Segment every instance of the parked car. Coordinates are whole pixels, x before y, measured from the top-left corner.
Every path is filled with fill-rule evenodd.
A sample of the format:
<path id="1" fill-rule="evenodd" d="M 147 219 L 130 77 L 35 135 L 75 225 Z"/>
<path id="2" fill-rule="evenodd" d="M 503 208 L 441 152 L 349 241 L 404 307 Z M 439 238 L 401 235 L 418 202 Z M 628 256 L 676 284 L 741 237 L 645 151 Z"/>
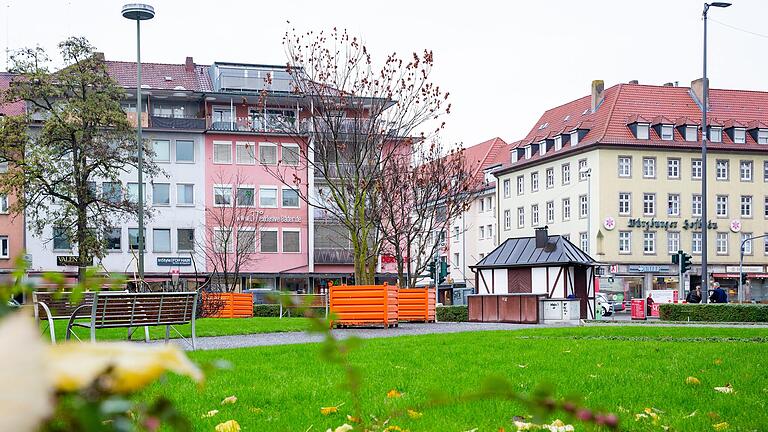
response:
<path id="1" fill-rule="evenodd" d="M 614 313 L 613 304 L 609 302 L 605 294 L 599 292 L 596 297 L 597 304 L 601 311 L 603 316 L 610 316 Z"/>

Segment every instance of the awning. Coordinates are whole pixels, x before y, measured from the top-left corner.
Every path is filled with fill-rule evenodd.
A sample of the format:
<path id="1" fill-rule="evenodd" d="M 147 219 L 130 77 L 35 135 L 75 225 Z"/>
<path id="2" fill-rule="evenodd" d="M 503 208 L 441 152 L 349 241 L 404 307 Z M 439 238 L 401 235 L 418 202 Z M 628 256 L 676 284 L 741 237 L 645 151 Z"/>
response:
<path id="1" fill-rule="evenodd" d="M 714 278 L 727 279 L 739 279 L 739 273 L 713 273 L 712 275 Z M 768 273 L 745 273 L 745 274 L 748 279 L 763 278 L 768 278 Z"/>

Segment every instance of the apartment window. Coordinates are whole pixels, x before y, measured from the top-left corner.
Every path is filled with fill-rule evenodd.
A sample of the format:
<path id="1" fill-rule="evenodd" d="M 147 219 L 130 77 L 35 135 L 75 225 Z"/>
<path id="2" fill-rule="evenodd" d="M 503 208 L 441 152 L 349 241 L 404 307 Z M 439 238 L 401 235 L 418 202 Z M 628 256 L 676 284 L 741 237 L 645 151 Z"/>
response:
<path id="1" fill-rule="evenodd" d="M 260 231 L 260 247 L 261 252 L 266 253 L 274 253 L 278 252 L 278 234 L 277 230 L 265 230 Z"/>
<path id="2" fill-rule="evenodd" d="M 582 218 L 586 218 L 588 214 L 589 206 L 588 198 L 587 195 L 580 195 L 579 198 L 579 217 Z"/>
<path id="3" fill-rule="evenodd" d="M 647 158 L 643 158 L 643 178 L 654 178 L 656 175 L 655 164 L 656 160 L 655 158 L 651 158 L 645 157 Z"/>
<path id="4" fill-rule="evenodd" d="M 692 179 L 695 180 L 701 180 L 702 178 L 702 160 L 700 159 L 692 159 L 691 164 L 692 169 L 691 174 Z"/>
<path id="5" fill-rule="evenodd" d="M 764 201 L 764 217 L 767 218 L 768 218 L 768 196 L 765 196 Z"/>
<path id="6" fill-rule="evenodd" d="M 685 140 L 689 142 L 696 142 L 698 139 L 698 127 L 696 126 L 686 126 L 685 131 Z"/>
<path id="7" fill-rule="evenodd" d="M 254 165 L 256 161 L 255 158 L 254 143 L 250 142 L 236 142 L 236 163 L 239 164 L 250 165 Z"/>
<path id="8" fill-rule="evenodd" d="M 661 128 L 661 139 L 664 140 L 673 140 L 673 131 L 674 129 L 672 125 L 662 125 Z"/>
<path id="9" fill-rule="evenodd" d="M 631 157 L 621 156 L 618 159 L 618 169 L 619 169 L 618 173 L 619 177 L 631 177 Z"/>
<path id="10" fill-rule="evenodd" d="M 538 226 L 539 224 L 539 216 L 538 205 L 536 204 L 531 206 L 531 214 L 532 226 Z"/>
<path id="11" fill-rule="evenodd" d="M 649 131 L 650 125 L 645 123 L 638 123 L 636 127 L 637 129 L 637 139 L 641 139 L 645 140 L 649 139 Z"/>
<path id="12" fill-rule="evenodd" d="M 555 137 L 554 140 L 555 151 L 557 151 L 561 150 L 562 146 L 562 135 L 559 135 Z"/>
<path id="13" fill-rule="evenodd" d="M 531 192 L 535 192 L 538 191 L 539 184 L 538 180 L 539 180 L 538 176 L 538 172 L 535 172 L 531 173 Z"/>
<path id="14" fill-rule="evenodd" d="M 667 232 L 667 238 L 668 254 L 676 254 L 680 249 L 680 232 Z"/>
<path id="15" fill-rule="evenodd" d="M 680 216 L 680 194 L 668 194 L 668 216 Z"/>
<path id="16" fill-rule="evenodd" d="M 751 182 L 753 179 L 753 161 L 740 161 L 740 181 Z"/>
<path id="17" fill-rule="evenodd" d="M 764 182 L 768 182 L 768 160 L 766 162 L 765 160 L 763 164 L 764 166 Z"/>
<path id="18" fill-rule="evenodd" d="M 170 229 L 157 229 L 153 229 L 153 251 L 157 253 L 158 252 L 171 252 L 171 248 Z"/>
<path id="19" fill-rule="evenodd" d="M 719 217 L 727 217 L 728 213 L 728 195 L 716 195 L 716 215 Z"/>
<path id="20" fill-rule="evenodd" d="M 250 228 L 240 228 L 237 233 L 237 248 L 238 252 L 243 253 L 252 253 L 256 252 L 256 234 L 254 229 Z"/>
<path id="21" fill-rule="evenodd" d="M 503 214 L 504 216 L 504 229 L 507 230 L 511 229 L 511 213 L 509 209 L 505 209 Z"/>
<path id="22" fill-rule="evenodd" d="M 194 184 L 177 184 L 177 206 L 185 206 L 194 205 Z"/>
<path id="23" fill-rule="evenodd" d="M 138 189 L 139 183 L 127 183 L 127 199 L 133 203 L 137 203 L 139 195 Z M 143 202 L 146 203 L 146 185 L 145 183 L 142 189 L 143 198 Z"/>
<path id="24" fill-rule="evenodd" d="M 277 145 L 269 143 L 259 143 L 259 163 L 266 165 L 277 165 Z"/>
<path id="25" fill-rule="evenodd" d="M 238 186 L 236 189 L 236 207 L 253 207 L 255 204 L 255 188 L 250 186 Z"/>
<path id="26" fill-rule="evenodd" d="M 0 214 L 7 214 L 9 211 L 9 203 L 7 195 L 0 195 Z"/>
<path id="27" fill-rule="evenodd" d="M 734 143 L 738 143 L 742 144 L 746 142 L 746 130 L 743 128 L 734 128 Z"/>
<path id="28" fill-rule="evenodd" d="M 546 188 L 550 188 L 554 187 L 554 168 L 548 168 L 546 171 Z"/>
<path id="29" fill-rule="evenodd" d="M 487 238 L 492 239 L 493 239 L 493 225 L 488 224 L 486 228 L 487 234 Z"/>
<path id="30" fill-rule="evenodd" d="M 692 245 L 691 249 L 693 254 L 701 254 L 702 252 L 702 233 L 700 232 L 693 232 L 692 235 Z"/>
<path id="31" fill-rule="evenodd" d="M 716 160 L 716 180 L 728 180 L 729 162 L 728 160 Z"/>
<path id="32" fill-rule="evenodd" d="M 283 252 L 288 253 L 300 253 L 300 234 L 299 230 L 295 230 L 283 229 L 282 234 L 282 246 Z"/>
<path id="33" fill-rule="evenodd" d="M 619 194 L 619 200 L 618 198 L 619 204 L 618 211 L 620 215 L 630 215 L 631 211 L 631 193 L 621 192 Z"/>
<path id="34" fill-rule="evenodd" d="M 587 167 L 587 161 L 586 159 L 582 159 L 578 161 L 579 173 L 579 179 L 580 181 L 584 181 L 588 178 Z"/>
<path id="35" fill-rule="evenodd" d="M 655 194 L 651 193 L 644 193 L 643 198 L 643 214 L 647 216 L 651 216 L 655 215 Z"/>
<path id="36" fill-rule="evenodd" d="M 121 251 L 121 244 L 122 228 L 113 228 L 106 230 L 105 235 L 106 249 L 109 251 Z"/>
<path id="37" fill-rule="evenodd" d="M 119 203 L 122 199 L 122 194 L 121 183 L 117 182 L 103 182 L 102 185 L 102 196 L 105 201 L 110 203 L 115 204 Z"/>
<path id="38" fill-rule="evenodd" d="M 482 198 L 481 197 L 478 204 L 479 206 L 479 212 L 481 213 L 485 212 L 485 200 Z"/>
<path id="39" fill-rule="evenodd" d="M 740 196 L 740 211 L 741 217 L 750 218 L 752 217 L 752 196 Z"/>
<path id="40" fill-rule="evenodd" d="M 518 218 L 518 228 L 523 228 L 525 224 L 524 209 L 523 207 L 519 207 L 517 210 Z"/>
<path id="41" fill-rule="evenodd" d="M 554 223 L 554 217 L 555 219 L 554 212 L 554 201 L 550 201 L 546 203 L 546 215 L 547 223 Z"/>
<path id="42" fill-rule="evenodd" d="M 154 206 L 170 206 L 170 184 L 164 183 L 153 183 L 152 188 L 152 201 Z"/>
<path id="43" fill-rule="evenodd" d="M 298 145 L 286 144 L 282 144 L 282 164 L 290 166 L 295 166 L 299 165 L 300 159 L 300 150 Z"/>
<path id="44" fill-rule="evenodd" d="M 9 248 L 9 237 L 7 236 L 0 236 L 0 258 L 6 258 L 6 259 L 10 257 Z"/>
<path id="45" fill-rule="evenodd" d="M 561 168 L 562 184 L 565 185 L 570 184 L 570 164 L 562 164 Z M 768 168 L 768 163 L 766 165 Z"/>
<path id="46" fill-rule="evenodd" d="M 460 228 L 458 226 L 454 226 L 453 229 L 453 239 L 458 241 L 459 235 Z"/>
<path id="47" fill-rule="evenodd" d="M 576 146 L 579 142 L 579 134 L 577 130 L 570 133 L 570 142 L 571 146 Z"/>
<path id="48" fill-rule="evenodd" d="M 287 188 L 282 188 L 282 208 L 299 208 L 299 195 L 297 189 Z"/>
<path id="49" fill-rule="evenodd" d="M 588 236 L 586 232 L 581 232 L 579 235 L 580 247 L 584 252 L 589 253 L 589 241 Z"/>
<path id="50" fill-rule="evenodd" d="M 214 159 L 213 163 L 222 164 L 232 164 L 232 143 L 228 141 L 213 141 Z"/>
<path id="51" fill-rule="evenodd" d="M 724 232 L 718 232 L 716 235 L 716 253 L 719 255 L 727 255 L 728 251 L 728 233 Z"/>
<path id="52" fill-rule="evenodd" d="M 753 253 L 753 247 L 752 242 L 754 241 L 749 238 L 753 237 L 753 233 L 742 233 L 741 236 L 741 241 L 740 246 L 742 247 L 744 255 L 752 255 Z"/>
<path id="53" fill-rule="evenodd" d="M 219 206 L 232 206 L 232 190 L 231 186 L 214 186 L 214 205 Z"/>
<path id="54" fill-rule="evenodd" d="M 194 251 L 195 237 L 195 230 L 188 228 L 181 228 L 177 230 L 177 252 L 188 251 Z"/>
<path id="55" fill-rule="evenodd" d="M 459 253 L 453 253 L 453 258 L 452 265 L 456 267 L 460 266 L 459 265 L 460 256 Z"/>
<path id="56" fill-rule="evenodd" d="M 768 144 L 768 129 L 759 129 L 757 135 L 757 143 L 760 144 Z"/>
<path id="57" fill-rule="evenodd" d="M 562 213 L 563 221 L 571 220 L 570 219 L 571 215 L 570 200 L 569 198 L 563 198 L 562 201 Z"/>
<path id="58" fill-rule="evenodd" d="M 631 253 L 631 231 L 619 231 L 619 254 L 627 254 Z"/>
<path id="59" fill-rule="evenodd" d="M 722 142 L 722 128 L 718 127 L 709 127 L 709 139 L 711 142 L 715 142 L 717 143 Z"/>
<path id="60" fill-rule="evenodd" d="M 656 254 L 655 244 L 656 246 L 656 232 L 643 232 L 643 250 L 644 254 Z"/>
<path id="61" fill-rule="evenodd" d="M 522 195 L 524 192 L 524 177 L 522 176 L 518 176 L 517 179 L 517 195 Z"/>
<path id="62" fill-rule="evenodd" d="M 493 203 L 493 198 L 491 195 L 490 197 L 486 197 L 486 208 L 488 212 L 493 211 L 494 208 Z"/>
<path id="63" fill-rule="evenodd" d="M 8 162 L 6 161 L 2 162 L 0 162 L 0 173 L 4 173 L 8 172 Z"/>
<path id="64" fill-rule="evenodd" d="M 154 162 L 170 162 L 170 140 L 153 140 Z"/>
<path id="65" fill-rule="evenodd" d="M 764 245 L 764 254 L 767 255 L 768 255 L 768 231 L 766 234 L 765 232 Z"/>
<path id="66" fill-rule="evenodd" d="M 511 195 L 511 191 L 510 180 L 508 179 L 504 179 L 503 182 L 503 193 L 505 198 L 509 198 Z"/>
<path id="67" fill-rule="evenodd" d="M 668 179 L 680 179 L 680 159 L 668 159 Z"/>
<path id="68" fill-rule="evenodd" d="M 128 234 L 129 246 L 130 250 L 139 250 L 139 228 L 128 228 Z M 144 235 L 142 236 L 143 250 L 146 250 L 146 235 L 145 237 L 146 230 L 144 230 Z"/>
<path id="69" fill-rule="evenodd" d="M 260 207 L 271 208 L 277 208 L 277 187 L 261 187 L 259 190 L 259 202 Z"/>
<path id="70" fill-rule="evenodd" d="M 485 237 L 485 226 L 479 226 L 479 239 L 484 239 Z"/>
<path id="71" fill-rule="evenodd" d="M 702 196 L 699 194 L 693 194 L 692 197 L 692 216 L 701 216 L 702 214 Z"/>
<path id="72" fill-rule="evenodd" d="M 195 145 L 194 141 L 190 140 L 175 140 L 175 159 L 177 163 L 195 163 Z"/>

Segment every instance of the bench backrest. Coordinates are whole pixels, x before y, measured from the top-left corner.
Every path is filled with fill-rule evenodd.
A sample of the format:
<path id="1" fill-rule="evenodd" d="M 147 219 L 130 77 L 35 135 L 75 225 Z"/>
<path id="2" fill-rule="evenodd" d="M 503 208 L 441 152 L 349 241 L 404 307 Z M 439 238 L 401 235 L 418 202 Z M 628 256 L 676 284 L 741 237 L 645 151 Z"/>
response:
<path id="1" fill-rule="evenodd" d="M 97 328 L 157 325 L 176 325 L 189 323 L 194 319 L 197 299 L 197 292 L 168 292 L 148 293 L 100 292 L 95 295 L 91 311 L 92 324 Z"/>
<path id="2" fill-rule="evenodd" d="M 40 292 L 33 292 L 33 302 L 37 315 L 40 320 L 46 320 L 47 316 L 44 310 L 41 309 L 40 303 L 45 303 L 49 310 L 53 319 L 69 319 L 75 309 L 82 305 L 92 305 L 95 292 L 91 291 L 81 292 L 77 301 L 73 301 L 72 292 Z M 78 314 L 80 316 L 87 316 L 90 311 L 84 307 Z"/>

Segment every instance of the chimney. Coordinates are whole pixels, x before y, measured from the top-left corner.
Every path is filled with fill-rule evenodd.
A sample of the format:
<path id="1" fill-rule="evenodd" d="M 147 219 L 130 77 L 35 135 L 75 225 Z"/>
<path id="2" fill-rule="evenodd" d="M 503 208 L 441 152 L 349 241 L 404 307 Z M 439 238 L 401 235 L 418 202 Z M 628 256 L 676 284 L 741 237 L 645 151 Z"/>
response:
<path id="1" fill-rule="evenodd" d="M 674 83 L 670 82 L 666 82 L 668 83 L 664 83 L 663 86 L 668 87 L 673 87 L 674 85 Z"/>
<path id="2" fill-rule="evenodd" d="M 543 248 L 547 245 L 548 241 L 548 225 L 543 227 L 535 229 L 535 248 Z"/>
<path id="3" fill-rule="evenodd" d="M 638 80 L 631 80 L 627 83 L 630 84 L 636 85 L 640 83 L 639 82 Z"/>
<path id="4" fill-rule="evenodd" d="M 194 72 L 194 69 L 195 65 L 193 59 L 193 57 L 187 56 L 185 62 L 185 70 L 188 72 Z"/>
<path id="5" fill-rule="evenodd" d="M 700 108 L 703 104 L 703 100 L 704 82 L 702 77 L 691 82 L 691 89 L 690 89 L 692 96 L 697 104 L 698 104 Z"/>
<path id="6" fill-rule="evenodd" d="M 604 94 L 604 80 L 593 80 L 591 86 L 591 108 L 592 112 L 595 112 L 597 108 L 603 100 Z"/>

